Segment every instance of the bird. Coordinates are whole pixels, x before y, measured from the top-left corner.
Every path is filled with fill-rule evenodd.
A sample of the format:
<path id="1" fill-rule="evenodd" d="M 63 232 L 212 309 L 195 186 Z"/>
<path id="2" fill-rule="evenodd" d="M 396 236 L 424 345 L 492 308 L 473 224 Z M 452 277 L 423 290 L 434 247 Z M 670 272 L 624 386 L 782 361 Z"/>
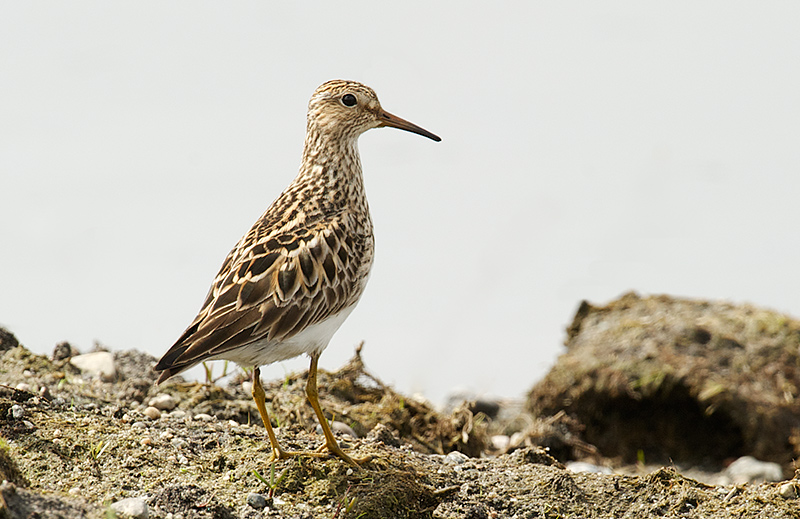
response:
<path id="1" fill-rule="evenodd" d="M 334 334 L 357 304 L 366 286 L 374 256 L 373 228 L 364 185 L 358 146 L 358 137 L 369 129 L 387 127 L 408 131 L 439 142 L 438 136 L 383 109 L 374 90 L 356 81 L 332 80 L 321 84 L 311 96 L 308 106 L 304 147 L 298 174 L 227 255 L 196 317 L 153 369 L 160 374 L 157 384 L 202 362 L 209 360 L 228 360 L 253 369 L 252 395 L 271 444 L 271 461 L 300 456 L 320 457 L 334 455 L 354 466 L 368 462 L 369 458 L 355 459 L 344 452 L 335 439 L 319 402 L 317 383 L 318 359 Z M 325 440 L 318 450 L 305 452 L 282 450 L 270 423 L 259 367 L 303 354 L 310 356 L 306 387 L 306 396 L 319 421 Z"/>

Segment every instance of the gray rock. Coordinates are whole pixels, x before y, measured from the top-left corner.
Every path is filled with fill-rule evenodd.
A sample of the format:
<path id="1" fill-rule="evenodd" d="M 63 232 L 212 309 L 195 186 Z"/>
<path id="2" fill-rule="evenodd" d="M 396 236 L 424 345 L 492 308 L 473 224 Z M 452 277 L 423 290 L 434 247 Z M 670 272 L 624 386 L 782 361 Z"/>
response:
<path id="1" fill-rule="evenodd" d="M 66 359 L 71 357 L 75 353 L 71 345 L 67 342 L 62 342 L 57 344 L 54 348 L 52 355 L 53 361 L 58 361 Z"/>
<path id="2" fill-rule="evenodd" d="M 13 419 L 16 420 L 22 419 L 25 415 L 25 409 L 21 406 L 17 404 L 11 406 L 11 407 L 8 411 L 8 416 Z"/>
<path id="3" fill-rule="evenodd" d="M 268 499 L 264 495 L 256 493 L 250 493 L 247 497 L 247 504 L 253 508 L 260 510 L 266 507 L 268 503 Z"/>
<path id="4" fill-rule="evenodd" d="M 453 451 L 449 453 L 444 457 L 444 463 L 446 464 L 459 465 L 469 460 L 469 456 L 466 455 L 458 451 Z"/>
<path id="5" fill-rule="evenodd" d="M 72 357 L 69 362 L 74 366 L 84 372 L 97 376 L 103 380 L 108 382 L 113 381 L 116 375 L 116 371 L 113 353 L 102 351 L 98 351 Z"/>
<path id="6" fill-rule="evenodd" d="M 120 518 L 141 519 L 148 519 L 149 515 L 149 508 L 146 502 L 140 498 L 126 498 L 111 504 L 110 507 Z"/>
<path id="7" fill-rule="evenodd" d="M 725 473 L 735 484 L 782 481 L 783 477 L 781 466 L 777 463 L 760 461 L 750 456 L 744 456 L 739 458 L 735 461 L 725 470 Z"/>

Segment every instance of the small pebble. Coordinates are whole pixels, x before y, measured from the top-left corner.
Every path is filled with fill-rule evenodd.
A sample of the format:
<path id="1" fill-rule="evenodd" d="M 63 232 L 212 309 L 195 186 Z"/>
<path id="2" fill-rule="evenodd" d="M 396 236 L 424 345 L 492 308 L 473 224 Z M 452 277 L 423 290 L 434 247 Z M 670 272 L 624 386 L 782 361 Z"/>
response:
<path id="1" fill-rule="evenodd" d="M 98 376 L 102 380 L 108 382 L 113 381 L 116 376 L 116 369 L 113 354 L 109 352 L 100 351 L 71 357 L 69 361 L 72 365 L 84 372 Z"/>
<path id="2" fill-rule="evenodd" d="M 138 422 L 134 422 L 131 426 L 131 428 L 140 429 L 145 429 L 147 428 L 147 424 L 145 422 L 139 421 Z"/>
<path id="3" fill-rule="evenodd" d="M 154 407 L 159 410 L 164 411 L 172 411 L 176 407 L 177 403 L 176 399 L 171 395 L 162 393 L 152 398 L 148 403 L 148 405 Z"/>
<path id="4" fill-rule="evenodd" d="M 172 446 L 176 448 L 183 448 L 187 446 L 188 444 L 184 439 L 178 438 L 173 438 L 171 441 Z"/>
<path id="5" fill-rule="evenodd" d="M 254 508 L 259 510 L 265 508 L 267 505 L 267 498 L 261 494 L 255 493 L 250 493 L 247 497 L 247 504 Z"/>
<path id="6" fill-rule="evenodd" d="M 31 392 L 32 388 L 30 384 L 23 382 L 18 384 L 15 387 L 16 390 L 27 392 Z"/>
<path id="7" fill-rule="evenodd" d="M 331 430 L 334 432 L 337 432 L 341 434 L 350 436 L 353 438 L 358 438 L 358 437 L 354 430 L 346 424 L 342 422 L 334 421 L 330 423 Z M 316 428 L 317 434 L 323 434 L 322 427 L 318 424 Z"/>
<path id="8" fill-rule="evenodd" d="M 492 447 L 496 450 L 501 451 L 505 451 L 508 447 L 510 443 L 510 437 L 507 435 L 495 435 L 491 437 L 491 441 Z"/>
<path id="9" fill-rule="evenodd" d="M 8 416 L 13 419 L 16 420 L 22 419 L 25 415 L 25 410 L 21 405 L 16 404 L 10 407 L 8 412 Z"/>
<path id="10" fill-rule="evenodd" d="M 443 460 L 445 464 L 459 465 L 469 460 L 468 456 L 458 451 L 452 451 L 445 456 Z"/>
<path id="11" fill-rule="evenodd" d="M 205 413 L 199 413 L 195 415 L 194 416 L 194 420 L 208 422 L 212 421 L 215 418 Z"/>
<path id="12" fill-rule="evenodd" d="M 25 369 L 24 371 L 23 369 L 23 376 L 27 378 L 29 378 L 33 376 L 33 372 L 30 370 L 29 369 Z"/>
<path id="13" fill-rule="evenodd" d="M 146 408 L 143 413 L 145 416 L 152 420 L 156 420 L 160 418 L 161 414 L 161 412 L 155 407 L 150 406 Z"/>
<path id="14" fill-rule="evenodd" d="M 786 482 L 779 487 L 779 495 L 786 499 L 795 499 L 797 496 L 797 489 L 794 483 L 790 482 Z"/>
<path id="15" fill-rule="evenodd" d="M 774 482 L 782 480 L 783 476 L 781 467 L 778 463 L 761 461 L 751 456 L 744 456 L 739 458 L 729 465 L 724 473 L 736 484 L 767 482 Z"/>
<path id="16" fill-rule="evenodd" d="M 51 400 L 52 398 L 51 392 L 47 386 L 41 386 L 39 390 L 39 394 L 41 398 L 43 398 L 47 400 Z"/>
<path id="17" fill-rule="evenodd" d="M 149 515 L 149 508 L 146 502 L 140 498 L 126 498 L 111 504 L 110 508 L 116 513 L 118 518 L 143 519 L 148 519 Z"/>
<path id="18" fill-rule="evenodd" d="M 147 437 L 140 439 L 140 445 L 145 446 L 151 446 L 153 443 L 152 439 L 148 437 Z"/>
<path id="19" fill-rule="evenodd" d="M 178 409 L 177 409 L 169 413 L 169 417 L 176 419 L 182 419 L 186 417 L 186 411 Z"/>
<path id="20" fill-rule="evenodd" d="M 252 382 L 250 381 L 243 381 L 241 385 L 242 390 L 245 394 L 249 394 L 248 395 L 252 393 Z"/>

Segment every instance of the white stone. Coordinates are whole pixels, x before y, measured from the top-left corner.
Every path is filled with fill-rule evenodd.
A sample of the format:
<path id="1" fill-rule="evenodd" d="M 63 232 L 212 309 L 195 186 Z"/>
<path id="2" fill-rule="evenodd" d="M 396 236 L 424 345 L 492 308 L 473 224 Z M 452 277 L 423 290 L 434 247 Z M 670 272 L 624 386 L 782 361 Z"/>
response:
<path id="1" fill-rule="evenodd" d="M 492 447 L 496 450 L 501 451 L 505 451 L 509 447 L 510 443 L 510 438 L 508 435 L 504 435 L 492 435 L 491 440 Z"/>
<path id="2" fill-rule="evenodd" d="M 797 496 L 797 488 L 793 482 L 789 482 L 782 484 L 779 488 L 779 495 L 786 499 L 795 499 Z"/>
<path id="3" fill-rule="evenodd" d="M 161 414 L 161 412 L 155 407 L 150 406 L 146 408 L 143 413 L 145 416 L 152 420 L 156 420 L 160 418 Z"/>
<path id="4" fill-rule="evenodd" d="M 162 393 L 157 395 L 148 401 L 148 405 L 156 408 L 162 411 L 172 411 L 176 407 L 177 403 L 176 399 L 171 395 Z"/>
<path id="5" fill-rule="evenodd" d="M 736 484 L 764 482 L 773 482 L 782 480 L 783 476 L 781 467 L 778 463 L 760 461 L 751 456 L 743 456 L 734 461 L 725 471 L 726 475 L 731 478 L 732 482 Z"/>
<path id="6" fill-rule="evenodd" d="M 137 498 L 126 498 L 111 504 L 110 507 L 120 518 L 133 519 L 148 519 L 149 515 L 149 508 L 147 504 L 143 499 Z"/>
<path id="7" fill-rule="evenodd" d="M 112 353 L 103 351 L 99 351 L 71 357 L 69 363 L 82 371 L 99 377 L 104 381 L 111 382 L 116 376 L 116 371 L 114 359 Z"/>

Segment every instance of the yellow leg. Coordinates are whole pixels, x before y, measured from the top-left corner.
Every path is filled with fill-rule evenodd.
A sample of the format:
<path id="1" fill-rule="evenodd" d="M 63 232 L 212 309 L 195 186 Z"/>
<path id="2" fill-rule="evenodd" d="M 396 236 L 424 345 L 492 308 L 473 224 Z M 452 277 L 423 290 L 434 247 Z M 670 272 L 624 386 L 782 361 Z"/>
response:
<path id="1" fill-rule="evenodd" d="M 253 384 L 252 395 L 260 414 L 261 418 L 270 440 L 272 451 L 271 461 L 286 459 L 291 457 L 303 455 L 320 457 L 326 455 L 322 453 L 295 451 L 285 451 L 280 448 L 275 434 L 270 422 L 265 403 L 265 394 L 260 377 L 260 371 L 258 367 L 255 367 L 253 373 Z"/>
<path id="2" fill-rule="evenodd" d="M 311 361 L 306 388 L 307 397 L 316 414 L 324 434 L 326 443 L 317 450 L 318 454 L 326 449 L 333 454 L 352 465 L 358 467 L 360 463 L 367 463 L 372 457 L 357 459 L 352 458 L 345 453 L 338 444 L 335 439 L 325 416 L 321 408 L 319 401 L 317 385 L 317 369 L 319 354 L 311 354 Z"/>

